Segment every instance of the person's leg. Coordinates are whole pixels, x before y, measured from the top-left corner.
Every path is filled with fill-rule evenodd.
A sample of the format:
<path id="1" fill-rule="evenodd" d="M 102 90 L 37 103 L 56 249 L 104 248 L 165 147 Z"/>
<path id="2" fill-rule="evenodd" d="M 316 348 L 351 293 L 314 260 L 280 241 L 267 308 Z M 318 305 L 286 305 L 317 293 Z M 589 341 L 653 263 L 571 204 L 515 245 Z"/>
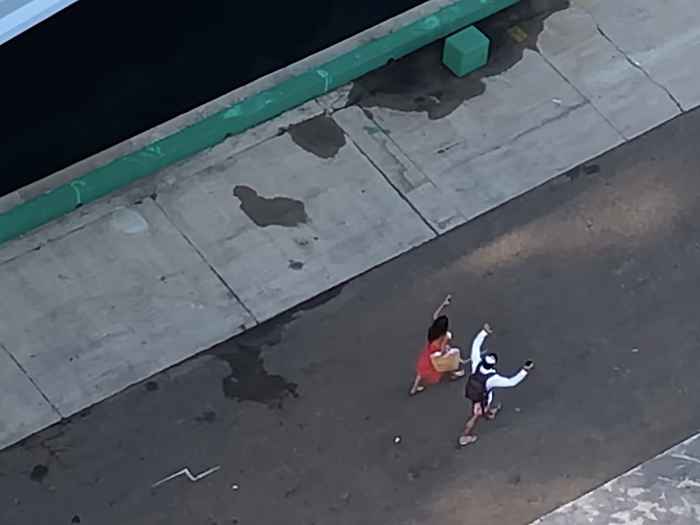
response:
<path id="1" fill-rule="evenodd" d="M 488 396 L 487 405 L 484 410 L 486 418 L 489 420 L 493 420 L 501 409 L 502 405 L 494 401 L 494 391 L 490 391 Z"/>
<path id="2" fill-rule="evenodd" d="M 418 373 L 415 378 L 414 382 L 408 394 L 412 396 L 418 393 L 424 391 L 425 387 L 421 385 L 421 377 Z"/>
<path id="3" fill-rule="evenodd" d="M 472 433 L 480 417 L 484 414 L 483 409 L 480 403 L 473 403 L 472 414 L 466 423 L 462 434 L 459 439 L 459 443 L 461 446 L 465 446 L 475 442 L 478 438 Z"/>

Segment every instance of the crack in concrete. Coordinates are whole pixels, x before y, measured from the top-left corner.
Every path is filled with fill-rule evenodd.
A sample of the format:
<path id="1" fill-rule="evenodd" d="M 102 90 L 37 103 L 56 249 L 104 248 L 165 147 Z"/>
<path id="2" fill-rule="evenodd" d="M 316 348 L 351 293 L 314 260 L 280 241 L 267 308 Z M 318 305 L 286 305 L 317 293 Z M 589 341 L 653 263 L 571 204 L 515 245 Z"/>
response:
<path id="1" fill-rule="evenodd" d="M 377 144 L 378 148 L 386 154 L 396 164 L 398 173 L 394 175 L 393 179 L 396 183 L 396 186 L 406 193 L 410 192 L 431 181 L 425 177 L 417 183 L 412 182 L 407 175 L 409 169 L 399 156 L 399 152 L 395 153 L 390 150 L 388 137 L 380 131 L 376 131 L 375 135 L 370 136 L 370 140 Z M 374 136 L 377 134 L 381 135 L 378 137 Z"/>
<path id="2" fill-rule="evenodd" d="M 407 153 L 401 146 L 374 118 L 372 113 L 367 110 L 363 110 L 367 118 L 372 122 L 387 141 L 394 145 L 397 149 L 413 166 L 425 179 L 427 181 L 437 187 L 437 184 L 428 175 Z M 426 219 L 419 213 L 419 215 L 428 226 L 438 235 L 441 235 L 429 224 L 428 224 Z M 455 213 L 462 217 L 460 210 L 455 210 Z M 366 156 L 364 152 L 356 145 L 362 154 Z M 387 176 L 380 170 L 378 171 L 387 178 Z M 398 188 L 392 185 L 395 190 L 399 191 Z M 401 163 L 398 158 L 397 162 Z"/>
<path id="3" fill-rule="evenodd" d="M 221 283 L 225 287 L 228 292 L 244 310 L 257 326 L 261 323 L 259 321 L 253 313 L 237 294 L 211 262 L 207 259 L 205 255 L 188 235 L 178 227 L 176 223 L 171 219 L 164 208 L 158 202 L 154 200 L 155 204 L 175 230 L 178 232 L 185 241 L 195 252 L 208 267 L 213 274 Z M 243 327 L 246 329 L 250 327 Z"/>
<path id="4" fill-rule="evenodd" d="M 536 125 L 519 132 L 505 142 L 482 151 L 468 157 L 461 162 L 466 163 L 474 160 L 502 149 L 508 147 L 521 138 L 535 131 L 540 129 L 549 124 L 557 121 L 567 116 L 573 112 L 588 105 L 591 105 L 589 101 L 585 99 L 581 102 L 567 107 L 565 111 L 542 121 Z"/>
<path id="5" fill-rule="evenodd" d="M 542 58 L 556 73 L 556 74 L 587 102 L 612 129 L 619 135 L 622 140 L 626 142 L 629 138 L 624 135 L 620 129 L 598 108 L 594 102 L 590 99 L 571 81 L 538 49 L 537 52 Z"/>
<path id="6" fill-rule="evenodd" d="M 638 70 L 652 83 L 664 91 L 670 99 L 676 106 L 681 114 L 685 112 L 680 102 L 665 85 L 653 78 L 649 73 L 642 65 L 627 54 L 606 32 L 601 26 L 593 13 L 586 9 L 580 6 L 577 6 L 592 19 L 598 33 L 616 49 L 625 59 L 631 66 Z"/>
<path id="7" fill-rule="evenodd" d="M 403 193 L 384 171 L 380 167 L 354 140 L 350 134 L 347 135 L 350 141 L 357 150 L 395 191 L 399 196 L 402 199 L 430 230 L 433 234 L 434 238 L 438 237 L 440 234 L 421 213 L 417 207 L 411 202 L 407 195 Z M 388 135 L 384 135 L 390 140 L 391 140 Z"/>

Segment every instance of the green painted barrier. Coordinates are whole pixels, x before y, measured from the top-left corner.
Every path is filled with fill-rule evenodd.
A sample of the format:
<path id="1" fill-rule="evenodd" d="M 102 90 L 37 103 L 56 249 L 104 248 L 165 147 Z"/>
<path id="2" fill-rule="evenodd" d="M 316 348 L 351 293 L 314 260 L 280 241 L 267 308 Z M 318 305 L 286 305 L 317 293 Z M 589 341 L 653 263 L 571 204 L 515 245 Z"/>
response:
<path id="1" fill-rule="evenodd" d="M 272 88 L 255 95 L 137 151 L 119 158 L 76 179 L 0 215 L 0 243 L 12 239 L 127 185 L 136 180 L 155 173 L 168 166 L 222 142 L 228 137 L 244 131 L 353 80 L 384 65 L 391 59 L 397 59 L 516 3 L 519 0 L 461 0 L 407 26 L 370 42 L 334 59 L 320 67 L 289 79 Z"/>

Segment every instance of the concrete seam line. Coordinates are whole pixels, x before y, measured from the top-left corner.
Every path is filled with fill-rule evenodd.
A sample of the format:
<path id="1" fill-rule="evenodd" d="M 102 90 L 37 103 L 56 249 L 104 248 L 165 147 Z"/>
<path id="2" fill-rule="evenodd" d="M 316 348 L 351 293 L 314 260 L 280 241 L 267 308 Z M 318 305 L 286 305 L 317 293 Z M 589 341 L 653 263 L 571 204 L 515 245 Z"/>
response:
<path id="1" fill-rule="evenodd" d="M 545 63 L 567 84 L 584 100 L 596 111 L 599 115 L 619 136 L 624 142 L 630 140 L 612 121 L 608 116 L 606 116 L 596 103 L 597 101 L 590 97 L 586 96 L 584 92 L 578 87 L 561 71 L 555 65 L 542 51 L 538 50 L 536 51 Z"/>
<path id="2" fill-rule="evenodd" d="M 170 165 L 187 158 L 304 103 L 346 84 L 363 75 L 384 65 L 393 59 L 397 59 L 518 2 L 518 0 L 459 0 L 435 13 L 375 40 L 366 43 L 316 68 L 291 78 L 139 150 L 119 158 L 53 190 L 0 214 L 0 243 L 13 239 L 144 177 L 151 175 Z"/>
<path id="3" fill-rule="evenodd" d="M 440 234 L 430 223 L 427 218 L 423 215 L 417 207 L 397 186 L 381 168 L 364 150 L 360 145 L 356 143 L 354 139 L 348 134 L 347 137 L 350 142 L 355 148 L 375 170 L 380 178 L 384 180 L 390 187 L 408 206 L 429 229 L 433 236 L 433 238 L 437 238 Z"/>
<path id="4" fill-rule="evenodd" d="M 155 205 L 161 212 L 165 218 L 170 224 L 180 235 L 188 245 L 207 266 L 214 276 L 226 290 L 229 295 L 236 301 L 249 316 L 255 325 L 259 325 L 260 323 L 250 308 L 246 305 L 235 291 L 224 278 L 217 268 L 209 261 L 204 253 L 196 244 L 170 217 L 165 208 L 158 203 L 156 199 L 152 199 Z M 247 329 L 248 327 L 243 326 Z"/>
<path id="5" fill-rule="evenodd" d="M 387 141 L 389 141 L 407 160 L 426 180 L 430 181 L 430 183 L 435 185 L 435 182 L 421 166 L 413 159 L 409 155 L 395 138 L 391 136 L 387 129 L 384 129 L 380 123 L 375 120 L 373 115 L 368 114 L 367 117 L 380 131 Z"/>
<path id="6" fill-rule="evenodd" d="M 28 380 L 34 387 L 40 395 L 57 415 L 63 420 L 63 416 L 57 406 L 52 402 L 44 391 L 40 388 L 38 384 L 25 368 L 14 355 L 9 350 L 3 343 L 0 343 L 0 347 L 4 350 L 9 357 L 26 377 Z"/>

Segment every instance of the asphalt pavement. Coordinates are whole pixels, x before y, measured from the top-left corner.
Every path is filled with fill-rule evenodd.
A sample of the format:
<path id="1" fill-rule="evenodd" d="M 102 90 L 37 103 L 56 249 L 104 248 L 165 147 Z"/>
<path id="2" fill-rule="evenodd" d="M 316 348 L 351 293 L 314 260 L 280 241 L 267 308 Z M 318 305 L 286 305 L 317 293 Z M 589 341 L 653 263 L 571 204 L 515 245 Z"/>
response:
<path id="1" fill-rule="evenodd" d="M 700 424 L 698 293 L 700 262 L 699 152 L 700 112 L 685 115 L 437 239 L 299 307 L 117 395 L 0 453 L 0 523 L 18 525 L 98 524 L 102 525 L 281 524 L 524 524 L 651 457 L 695 432 Z M 496 330 L 488 346 L 500 354 L 503 373 L 515 369 L 532 357 L 538 366 L 523 385 L 502 395 L 505 405 L 496 422 L 480 426 L 481 441 L 462 451 L 454 446 L 467 412 L 462 383 L 440 384 L 411 399 L 407 393 L 431 313 L 447 292 L 455 296 L 449 313 L 456 342 L 465 348 L 484 320 Z M 216 469 L 196 482 L 181 476 L 153 488 L 154 483 L 186 467 L 195 476 Z"/>

